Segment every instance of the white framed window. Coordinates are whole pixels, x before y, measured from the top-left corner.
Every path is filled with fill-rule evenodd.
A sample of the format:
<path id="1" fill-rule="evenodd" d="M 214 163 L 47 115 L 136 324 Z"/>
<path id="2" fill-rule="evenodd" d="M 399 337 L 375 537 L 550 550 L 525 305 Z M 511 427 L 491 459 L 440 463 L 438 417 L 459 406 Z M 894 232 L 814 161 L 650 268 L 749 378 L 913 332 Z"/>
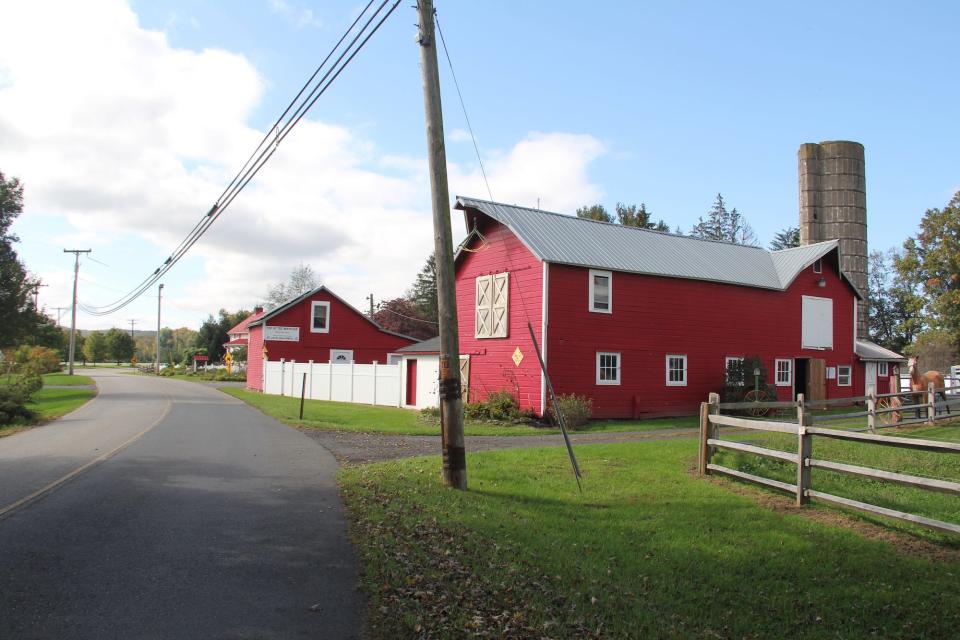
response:
<path id="1" fill-rule="evenodd" d="M 348 364 L 354 360 L 353 355 L 353 350 L 330 349 L 330 363 L 341 364 Z"/>
<path id="2" fill-rule="evenodd" d="M 837 368 L 837 386 L 851 386 L 852 368 L 850 365 L 839 365 Z"/>
<path id="3" fill-rule="evenodd" d="M 509 272 L 478 276 L 475 281 L 476 290 L 475 313 L 475 338 L 500 338 L 508 336 L 508 324 Z"/>
<path id="4" fill-rule="evenodd" d="M 589 272 L 589 311 L 603 313 L 612 313 L 612 272 L 596 270 L 591 269 Z"/>
<path id="5" fill-rule="evenodd" d="M 822 259 L 817 259 L 813 264 L 813 272 L 818 274 L 822 273 Z"/>
<path id="6" fill-rule="evenodd" d="M 310 330 L 314 333 L 329 333 L 330 317 L 330 303 L 326 301 L 314 301 L 311 305 L 311 321 Z"/>
<path id="7" fill-rule="evenodd" d="M 596 384 L 601 385 L 619 385 L 621 381 L 621 354 L 618 352 L 597 352 L 596 357 Z"/>
<path id="8" fill-rule="evenodd" d="M 666 368 L 666 386 L 687 386 L 687 355 L 669 354 L 665 358 Z"/>
<path id="9" fill-rule="evenodd" d="M 788 359 L 776 359 L 775 362 L 776 382 L 776 386 L 792 386 L 792 360 Z"/>
<path id="10" fill-rule="evenodd" d="M 802 342 L 801 347 L 807 349 L 833 349 L 833 299 L 809 296 L 802 296 Z"/>
<path id="11" fill-rule="evenodd" d="M 878 365 L 878 375 L 885 376 L 889 376 L 889 368 L 887 362 L 879 362 Z"/>
<path id="12" fill-rule="evenodd" d="M 736 386 L 744 386 L 744 380 L 742 379 L 735 381 L 731 381 L 730 376 L 730 371 L 731 365 L 742 365 L 745 357 L 739 356 L 740 357 L 734 356 L 735 357 L 727 356 L 724 361 L 725 363 L 724 376 L 727 383 L 735 383 Z"/>

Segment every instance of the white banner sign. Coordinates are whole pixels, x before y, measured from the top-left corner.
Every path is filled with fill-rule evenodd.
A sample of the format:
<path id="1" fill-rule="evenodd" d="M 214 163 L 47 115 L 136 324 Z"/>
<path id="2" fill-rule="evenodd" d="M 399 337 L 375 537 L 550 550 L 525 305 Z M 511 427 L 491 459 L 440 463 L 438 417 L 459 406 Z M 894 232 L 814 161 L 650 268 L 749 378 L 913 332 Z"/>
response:
<path id="1" fill-rule="evenodd" d="M 284 341 L 299 342 L 299 327 L 267 326 L 264 329 L 264 339 L 274 341 Z"/>

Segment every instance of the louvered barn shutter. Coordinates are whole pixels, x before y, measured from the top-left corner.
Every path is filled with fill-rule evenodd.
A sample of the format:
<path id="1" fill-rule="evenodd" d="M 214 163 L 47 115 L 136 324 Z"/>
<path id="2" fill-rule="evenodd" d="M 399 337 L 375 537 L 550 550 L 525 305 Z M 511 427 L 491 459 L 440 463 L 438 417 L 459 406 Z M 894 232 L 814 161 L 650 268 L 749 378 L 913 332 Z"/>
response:
<path id="1" fill-rule="evenodd" d="M 492 316 L 491 337 L 507 337 L 508 333 L 508 307 L 509 285 L 509 273 L 493 274 L 492 289 Z"/>
<path id="2" fill-rule="evenodd" d="M 476 279 L 476 303 L 475 326 L 475 338 L 486 338 L 491 337 L 491 322 L 492 280 L 491 276 L 481 276 Z"/>

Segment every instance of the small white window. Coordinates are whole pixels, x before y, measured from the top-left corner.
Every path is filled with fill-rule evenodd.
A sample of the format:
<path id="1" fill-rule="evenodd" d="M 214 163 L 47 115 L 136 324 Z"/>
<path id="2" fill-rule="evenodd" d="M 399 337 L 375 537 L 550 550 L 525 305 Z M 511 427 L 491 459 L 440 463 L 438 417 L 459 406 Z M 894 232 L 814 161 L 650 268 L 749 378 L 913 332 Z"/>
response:
<path id="1" fill-rule="evenodd" d="M 725 359 L 725 366 L 724 373 L 727 384 L 732 383 L 738 386 L 744 386 L 744 381 L 741 375 L 739 380 L 733 381 L 730 378 L 731 365 L 742 365 L 744 358 L 742 357 L 733 357 L 727 356 Z"/>
<path id="2" fill-rule="evenodd" d="M 313 301 L 311 307 L 311 332 L 318 333 L 329 333 L 329 321 L 330 303 L 326 301 Z"/>
<path id="3" fill-rule="evenodd" d="M 813 264 L 813 272 L 818 274 L 822 273 L 822 259 L 817 259 Z"/>
<path id="4" fill-rule="evenodd" d="M 687 386 L 687 355 L 666 355 L 666 386 Z"/>
<path id="5" fill-rule="evenodd" d="M 589 270 L 589 311 L 593 312 L 608 313 L 612 313 L 612 275 L 610 271 Z"/>
<path id="6" fill-rule="evenodd" d="M 788 359 L 775 359 L 776 377 L 776 386 L 792 386 L 792 360 Z"/>
<path id="7" fill-rule="evenodd" d="M 839 365 L 837 369 L 837 382 L 838 386 L 851 386 L 851 377 L 852 367 L 849 365 Z"/>
<path id="8" fill-rule="evenodd" d="M 596 355 L 596 384 L 601 385 L 619 385 L 621 380 L 620 375 L 620 353 L 612 352 L 598 352 Z"/>
<path id="9" fill-rule="evenodd" d="M 889 370 L 887 362 L 882 362 L 878 364 L 878 375 L 885 376 L 889 376 Z"/>

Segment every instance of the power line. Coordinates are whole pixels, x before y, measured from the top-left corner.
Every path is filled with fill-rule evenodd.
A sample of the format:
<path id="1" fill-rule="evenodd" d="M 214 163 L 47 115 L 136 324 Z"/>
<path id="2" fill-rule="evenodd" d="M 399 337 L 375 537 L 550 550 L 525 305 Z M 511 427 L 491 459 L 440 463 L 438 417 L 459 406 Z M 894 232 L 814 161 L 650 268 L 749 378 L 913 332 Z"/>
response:
<path id="1" fill-rule="evenodd" d="M 434 325 L 438 325 L 438 322 L 423 319 L 410 316 L 397 312 L 385 307 L 381 307 L 376 311 L 385 311 L 394 315 L 405 318 L 411 320 L 429 324 Z"/>
<path id="2" fill-rule="evenodd" d="M 488 193 L 490 200 L 494 200 L 475 137 L 462 94 L 456 76 L 450 56 L 437 15 L 435 14 L 434 18 L 439 35 L 455 86 L 472 141 L 481 171 Z"/>
<path id="3" fill-rule="evenodd" d="M 215 221 L 252 180 L 275 152 L 278 146 L 300 121 L 395 10 L 401 1 L 395 0 L 383 15 L 376 21 L 390 0 L 385 0 L 376 8 L 350 42 L 310 91 L 304 96 L 305 91 L 373 4 L 372 0 L 351 25 L 297 95 L 290 103 L 239 171 L 207 213 L 202 217 L 161 266 L 123 297 L 108 305 L 98 306 L 84 305 L 84 311 L 91 315 L 102 316 L 114 313 L 124 308 L 139 297 L 170 270 L 204 234 Z M 291 112 L 299 99 L 301 103 Z M 279 125 L 286 116 L 286 121 Z"/>

